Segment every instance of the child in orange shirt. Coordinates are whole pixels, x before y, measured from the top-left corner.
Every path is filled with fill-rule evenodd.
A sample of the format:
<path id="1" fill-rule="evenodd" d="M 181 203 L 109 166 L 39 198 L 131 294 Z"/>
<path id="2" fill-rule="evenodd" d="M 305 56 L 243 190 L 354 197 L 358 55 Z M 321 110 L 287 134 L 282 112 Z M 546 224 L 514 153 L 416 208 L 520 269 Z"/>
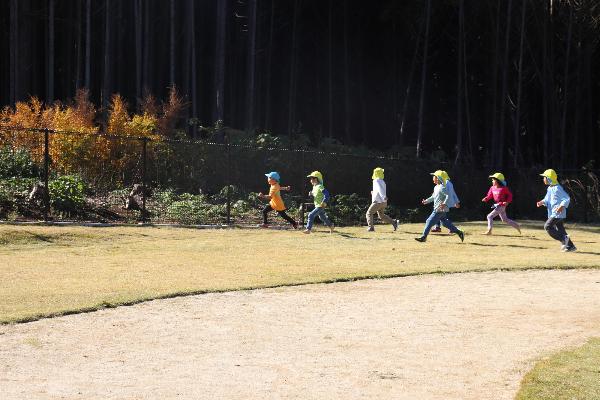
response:
<path id="1" fill-rule="evenodd" d="M 273 210 L 277 211 L 278 214 L 292 225 L 294 229 L 297 229 L 297 223 L 291 217 L 286 214 L 286 208 L 280 194 L 281 190 L 289 191 L 291 186 L 281 187 L 279 183 L 280 181 L 280 177 L 279 173 L 274 171 L 264 175 L 268 178 L 268 182 L 270 186 L 269 194 L 267 195 L 259 192 L 258 197 L 264 200 L 269 200 L 269 204 L 262 210 L 263 216 L 263 224 L 258 226 L 265 228 L 269 227 L 268 222 L 268 213 Z"/>

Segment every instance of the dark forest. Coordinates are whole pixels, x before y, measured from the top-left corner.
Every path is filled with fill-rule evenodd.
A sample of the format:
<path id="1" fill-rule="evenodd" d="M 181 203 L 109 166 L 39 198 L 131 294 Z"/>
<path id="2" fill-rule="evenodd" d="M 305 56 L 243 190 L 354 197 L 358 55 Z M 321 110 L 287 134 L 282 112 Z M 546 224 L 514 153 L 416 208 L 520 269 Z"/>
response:
<path id="1" fill-rule="evenodd" d="M 449 161 L 463 164 L 514 167 L 551 164 L 559 168 L 577 168 L 594 162 L 600 149 L 600 106 L 600 2 L 593 0 L 414 0 L 410 1 L 266 0 L 3 0 L 0 4 L 0 76 L 0 104 L 7 107 L 35 96 L 48 104 L 73 98 L 78 88 L 88 88 L 94 103 L 105 108 L 112 94 L 120 93 L 134 110 L 146 92 L 163 99 L 173 85 L 188 104 L 179 124 L 195 137 L 198 125 L 211 126 L 220 120 L 226 126 L 245 131 L 266 132 L 286 137 L 291 147 L 297 146 L 295 138 L 304 135 L 316 146 L 325 141 L 364 146 L 389 153 L 425 158 L 441 150 Z"/>

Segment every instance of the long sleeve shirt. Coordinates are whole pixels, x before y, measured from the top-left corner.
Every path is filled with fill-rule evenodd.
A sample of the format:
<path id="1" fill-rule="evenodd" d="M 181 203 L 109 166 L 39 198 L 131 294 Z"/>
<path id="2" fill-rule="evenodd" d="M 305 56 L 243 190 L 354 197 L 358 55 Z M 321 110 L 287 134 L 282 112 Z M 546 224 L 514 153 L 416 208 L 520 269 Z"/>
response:
<path id="1" fill-rule="evenodd" d="M 505 186 L 498 187 L 494 186 L 491 186 L 485 198 L 484 199 L 486 202 L 493 199 L 496 204 L 503 206 L 505 206 L 512 202 L 513 197 L 511 191 Z"/>
<path id="2" fill-rule="evenodd" d="M 566 218 L 566 210 L 569 205 L 570 201 L 570 197 L 562 187 L 562 186 L 558 184 L 556 185 L 548 186 L 546 195 L 542 201 L 542 202 L 547 208 L 548 218 Z M 564 207 L 562 211 L 559 213 L 555 210 L 560 206 Z"/>
<path id="3" fill-rule="evenodd" d="M 448 196 L 448 198 L 446 202 L 446 205 L 450 208 L 455 207 L 460 201 L 454 189 L 452 182 L 448 179 L 446 182 L 446 188 Z"/>
<path id="4" fill-rule="evenodd" d="M 442 184 L 437 184 L 434 188 L 432 195 L 424 201 L 425 204 L 433 202 L 433 207 L 434 211 L 438 211 L 439 206 L 443 203 L 445 204 L 448 198 L 448 195 L 446 189 Z"/>
<path id="5" fill-rule="evenodd" d="M 387 201 L 386 189 L 386 185 L 384 180 L 382 179 L 373 179 L 372 202 L 373 203 L 382 203 Z"/>
<path id="6" fill-rule="evenodd" d="M 318 184 L 313 186 L 311 193 L 312 197 L 313 195 L 314 203 L 315 207 L 320 207 L 323 202 L 325 198 L 324 189 L 325 191 L 324 185 L 320 183 Z"/>

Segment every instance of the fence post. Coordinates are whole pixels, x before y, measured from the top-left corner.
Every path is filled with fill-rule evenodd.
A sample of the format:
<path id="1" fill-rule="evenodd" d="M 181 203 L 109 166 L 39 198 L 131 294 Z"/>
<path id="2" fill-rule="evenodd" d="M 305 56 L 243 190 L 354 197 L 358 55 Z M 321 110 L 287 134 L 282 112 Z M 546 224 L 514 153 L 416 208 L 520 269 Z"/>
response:
<path id="1" fill-rule="evenodd" d="M 48 222 L 49 218 L 50 205 L 49 182 L 49 166 L 50 162 L 49 147 L 49 129 L 45 127 L 44 132 L 44 197 L 44 221 Z"/>
<path id="2" fill-rule="evenodd" d="M 227 220 L 226 221 L 228 225 L 231 224 L 231 146 L 229 134 L 227 132 L 226 136 L 227 154 L 227 164 L 226 193 L 227 200 L 226 209 Z"/>
<path id="3" fill-rule="evenodd" d="M 146 224 L 146 178 L 147 156 L 147 148 L 148 138 L 143 136 L 142 141 L 142 204 L 141 219 L 142 224 Z"/>

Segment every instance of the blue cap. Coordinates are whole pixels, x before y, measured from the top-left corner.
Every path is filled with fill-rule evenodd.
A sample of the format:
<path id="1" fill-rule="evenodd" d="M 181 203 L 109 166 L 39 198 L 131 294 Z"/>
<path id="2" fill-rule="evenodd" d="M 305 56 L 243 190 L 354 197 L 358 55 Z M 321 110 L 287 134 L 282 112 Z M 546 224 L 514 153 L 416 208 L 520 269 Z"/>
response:
<path id="1" fill-rule="evenodd" d="M 280 176 L 278 172 L 277 172 L 274 171 L 267 174 L 265 174 L 265 176 L 272 179 L 278 181 L 276 182 L 280 182 Z"/>

